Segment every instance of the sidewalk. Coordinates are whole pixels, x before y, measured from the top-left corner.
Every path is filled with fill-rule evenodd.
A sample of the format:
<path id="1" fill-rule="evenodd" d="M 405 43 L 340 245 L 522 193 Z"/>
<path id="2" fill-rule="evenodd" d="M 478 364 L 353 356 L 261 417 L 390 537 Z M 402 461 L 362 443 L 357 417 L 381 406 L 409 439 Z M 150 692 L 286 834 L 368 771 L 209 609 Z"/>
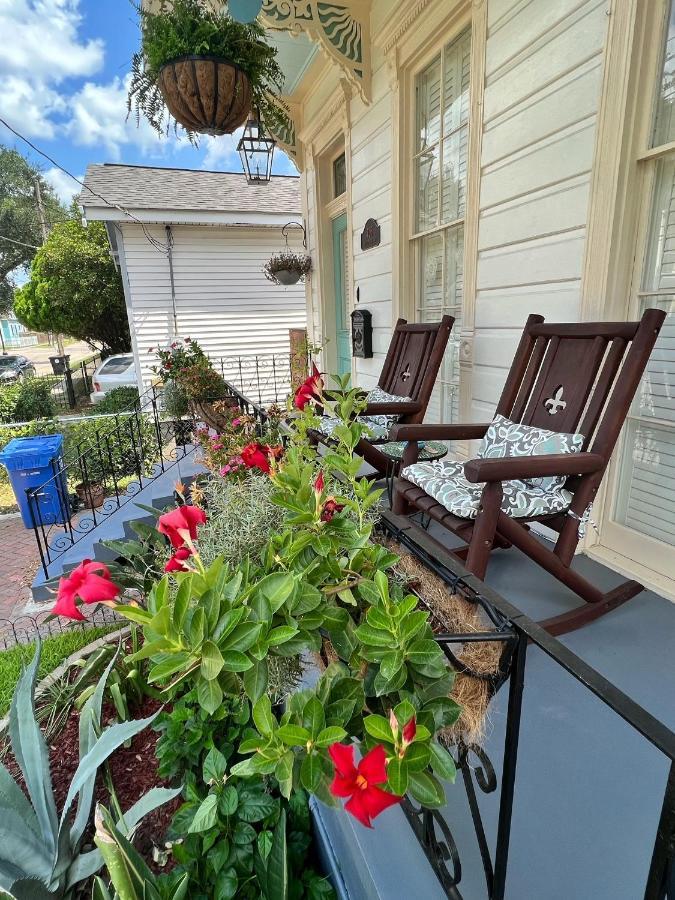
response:
<path id="1" fill-rule="evenodd" d="M 2 579 L 0 579 L 0 619 L 14 619 L 22 613 L 27 603 L 31 601 L 30 587 L 39 564 L 39 559 L 36 540 L 32 531 L 25 528 L 19 515 L 0 516 L 0 565 L 2 569 Z"/>

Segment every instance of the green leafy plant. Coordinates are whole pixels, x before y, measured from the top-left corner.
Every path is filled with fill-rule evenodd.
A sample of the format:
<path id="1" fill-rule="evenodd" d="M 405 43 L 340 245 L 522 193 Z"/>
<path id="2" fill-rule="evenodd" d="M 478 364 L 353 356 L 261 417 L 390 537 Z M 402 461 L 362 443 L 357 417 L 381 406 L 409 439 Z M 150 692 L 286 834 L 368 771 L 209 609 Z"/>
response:
<path id="1" fill-rule="evenodd" d="M 36 419 L 49 418 L 53 416 L 55 411 L 51 390 L 53 385 L 50 379 L 36 378 L 29 378 L 20 381 L 15 384 L 0 387 L 0 422 L 10 423 L 17 422 L 29 422 Z"/>
<path id="2" fill-rule="evenodd" d="M 93 414 L 109 414 L 134 410 L 138 404 L 139 396 L 138 388 L 131 386 L 121 386 L 107 393 L 90 411 Z"/>
<path id="3" fill-rule="evenodd" d="M 70 896 L 75 885 L 93 875 L 103 865 L 99 851 L 79 852 L 91 814 L 96 777 L 100 766 L 119 746 L 149 725 L 155 717 L 112 725 L 103 729 L 101 723 L 101 707 L 105 683 L 114 662 L 114 657 L 81 711 L 79 732 L 80 762 L 71 783 L 59 817 L 52 789 L 47 747 L 35 717 L 34 698 L 35 680 L 42 648 L 38 645 L 33 661 L 23 672 L 14 695 L 10 712 L 9 730 L 12 752 L 21 769 L 28 794 L 28 798 L 4 766 L 0 764 L 0 814 L 5 825 L 0 853 L 0 886 L 19 900 L 38 900 Z M 176 795 L 179 792 L 155 787 L 126 812 L 118 827 L 125 831 L 136 826 L 143 816 Z M 75 813 L 70 814 L 76 800 Z"/>
<path id="4" fill-rule="evenodd" d="M 156 354 L 159 363 L 151 367 L 153 372 L 167 384 L 176 378 L 182 370 L 196 364 L 207 362 L 207 358 L 199 344 L 189 337 L 184 338 L 177 338 L 164 347 L 151 348 L 148 352 Z"/>
<path id="5" fill-rule="evenodd" d="M 208 360 L 204 359 L 181 369 L 177 376 L 177 382 L 179 386 L 185 393 L 189 400 L 204 401 L 222 400 L 228 397 L 227 387 L 223 378 L 211 365 Z"/>
<path id="6" fill-rule="evenodd" d="M 225 9 L 216 9 L 197 0 L 175 0 L 170 6 L 163 3 L 158 13 L 139 8 L 142 36 L 142 49 L 134 54 L 128 100 L 128 109 L 135 109 L 137 121 L 142 113 L 154 129 L 160 134 L 168 127 L 167 111 L 157 83 L 162 66 L 185 55 L 195 55 L 220 58 L 240 67 L 248 77 L 251 86 L 252 104 L 270 128 L 283 116 L 279 99 L 284 77 L 276 59 L 276 49 L 267 43 L 264 28 L 257 23 L 243 24 L 231 18 Z"/>

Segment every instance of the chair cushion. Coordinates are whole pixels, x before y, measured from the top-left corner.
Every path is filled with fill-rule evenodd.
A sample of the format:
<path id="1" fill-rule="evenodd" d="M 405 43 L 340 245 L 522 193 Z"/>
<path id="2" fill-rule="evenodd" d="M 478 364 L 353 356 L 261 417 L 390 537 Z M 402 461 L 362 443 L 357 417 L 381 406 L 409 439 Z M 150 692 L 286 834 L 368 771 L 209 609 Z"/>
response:
<path id="1" fill-rule="evenodd" d="M 469 519 L 476 518 L 485 483 L 471 483 L 464 476 L 464 464 L 456 461 L 438 460 L 414 464 L 403 469 L 401 476 L 421 488 L 454 515 Z M 532 517 L 561 512 L 568 508 L 573 496 L 565 489 L 549 490 L 530 486 L 521 481 L 503 481 L 503 496 L 501 508 L 510 517 Z"/>
<path id="2" fill-rule="evenodd" d="M 562 433 L 516 423 L 498 414 L 494 419 L 482 440 L 477 453 L 477 458 L 499 458 L 519 456 L 542 455 L 579 452 L 583 446 L 584 435 L 577 433 Z M 546 476 L 541 478 L 523 479 L 522 483 L 530 487 L 550 491 L 562 489 L 568 476 Z"/>
<path id="3" fill-rule="evenodd" d="M 372 403 L 410 402 L 411 398 L 389 394 L 378 386 L 367 393 L 367 402 Z M 393 425 L 397 423 L 400 417 L 399 415 L 370 415 L 363 417 L 378 425 L 384 426 L 388 431 Z"/>
<path id="4" fill-rule="evenodd" d="M 386 440 L 389 432 L 389 428 L 374 421 L 372 419 L 381 417 L 373 417 L 363 416 L 356 419 L 368 429 L 368 434 L 364 435 L 374 440 Z M 336 426 L 344 423 L 337 417 L 322 416 L 319 426 L 319 431 L 326 436 L 330 436 Z"/>

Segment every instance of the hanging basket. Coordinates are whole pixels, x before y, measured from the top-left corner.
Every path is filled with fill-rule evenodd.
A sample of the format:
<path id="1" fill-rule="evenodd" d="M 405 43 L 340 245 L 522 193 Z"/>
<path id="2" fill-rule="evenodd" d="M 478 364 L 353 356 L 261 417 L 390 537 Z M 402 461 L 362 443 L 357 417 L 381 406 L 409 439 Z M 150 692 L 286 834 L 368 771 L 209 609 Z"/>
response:
<path id="1" fill-rule="evenodd" d="M 303 274 L 299 269 L 283 269 L 282 270 L 278 270 L 274 273 L 276 279 L 281 285 L 290 286 L 298 283 Z"/>
<path id="2" fill-rule="evenodd" d="M 251 107 L 251 89 L 248 77 L 242 69 L 222 58 L 191 55 L 178 58 L 167 63 L 160 69 L 157 84 L 171 115 L 187 130 L 217 136 L 231 133 L 245 121 Z"/>
<path id="3" fill-rule="evenodd" d="M 210 428 L 214 430 L 217 434 L 221 434 L 230 424 L 232 420 L 231 410 L 238 407 L 235 400 L 227 398 L 223 400 L 210 401 L 200 400 L 190 400 L 190 407 L 192 415 L 196 420 L 201 421 Z"/>

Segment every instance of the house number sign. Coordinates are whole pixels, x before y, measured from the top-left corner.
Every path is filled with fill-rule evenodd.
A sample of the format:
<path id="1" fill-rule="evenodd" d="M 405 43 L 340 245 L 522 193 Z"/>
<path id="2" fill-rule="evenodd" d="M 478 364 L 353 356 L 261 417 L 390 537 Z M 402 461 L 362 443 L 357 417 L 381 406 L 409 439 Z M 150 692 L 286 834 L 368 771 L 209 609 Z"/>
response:
<path id="1" fill-rule="evenodd" d="M 362 251 L 368 250 L 373 248 L 379 246 L 381 239 L 380 227 L 376 220 L 370 217 L 366 222 L 361 235 L 361 247 Z"/>

